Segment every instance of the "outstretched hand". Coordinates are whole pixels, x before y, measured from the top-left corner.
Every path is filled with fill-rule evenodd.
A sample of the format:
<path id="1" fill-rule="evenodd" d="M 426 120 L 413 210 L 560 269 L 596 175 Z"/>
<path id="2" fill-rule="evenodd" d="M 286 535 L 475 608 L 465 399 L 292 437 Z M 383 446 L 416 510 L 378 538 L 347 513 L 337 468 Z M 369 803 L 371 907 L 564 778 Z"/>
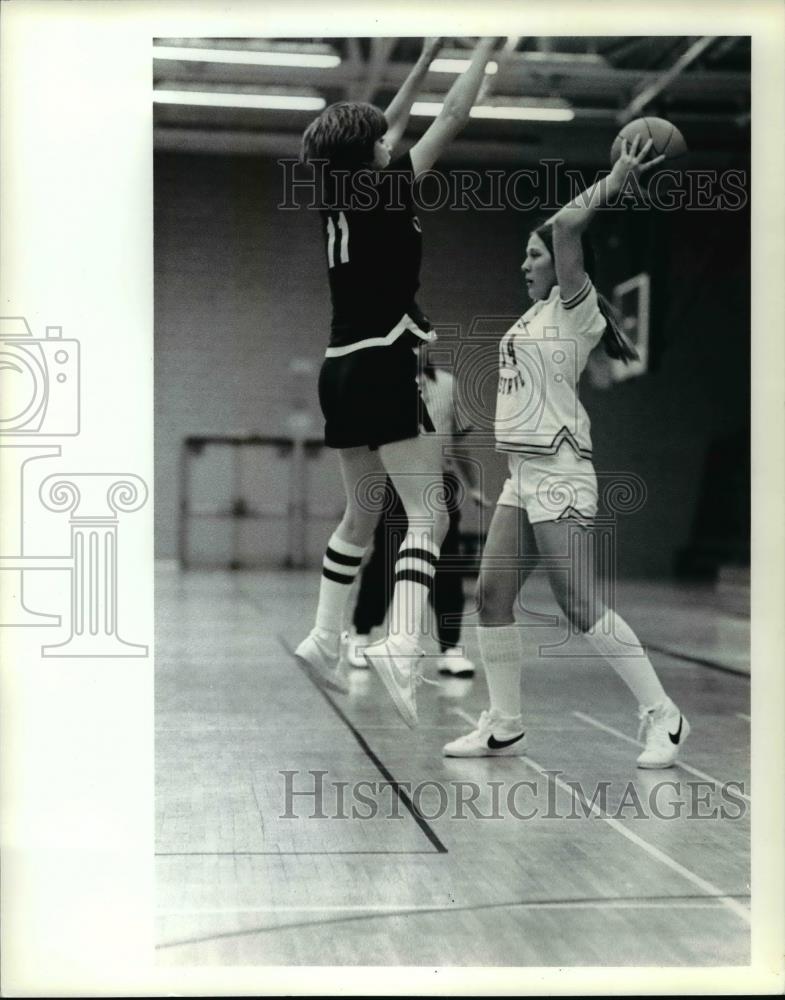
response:
<path id="1" fill-rule="evenodd" d="M 633 174 L 639 176 L 664 160 L 666 155 L 661 154 L 649 160 L 646 158 L 653 144 L 653 139 L 649 138 L 641 148 L 640 146 L 641 134 L 637 133 L 630 145 L 624 137 L 621 142 L 621 152 L 611 171 L 619 181 L 623 181 L 628 175 Z"/>

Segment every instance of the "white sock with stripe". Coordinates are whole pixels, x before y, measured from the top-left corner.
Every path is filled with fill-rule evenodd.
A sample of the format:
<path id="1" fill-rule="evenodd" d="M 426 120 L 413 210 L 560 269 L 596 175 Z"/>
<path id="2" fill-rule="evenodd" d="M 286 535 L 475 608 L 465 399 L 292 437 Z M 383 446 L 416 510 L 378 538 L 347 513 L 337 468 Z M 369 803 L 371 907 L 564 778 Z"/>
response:
<path id="1" fill-rule="evenodd" d="M 398 552 L 395 567 L 395 582 L 389 622 L 389 634 L 396 639 L 416 643 L 423 634 L 425 617 L 429 604 L 429 598 L 440 550 L 433 540 L 430 532 L 409 530 Z"/>
<path id="2" fill-rule="evenodd" d="M 501 626 L 481 626 L 478 631 L 478 638 L 489 691 L 491 708 L 496 710 L 504 716 L 517 717 L 521 715 L 521 682 L 523 658 L 523 648 L 519 626 L 514 624 Z"/>
<path id="3" fill-rule="evenodd" d="M 321 580 L 315 627 L 315 631 L 333 653 L 338 651 L 345 612 L 352 585 L 360 568 L 367 546 L 361 547 L 342 540 L 335 531 L 330 539 L 323 559 Z"/>
<path id="4" fill-rule="evenodd" d="M 606 609 L 605 613 L 585 635 L 591 646 L 606 659 L 636 697 L 640 706 L 649 708 L 667 701 L 667 696 L 655 671 L 636 634 L 619 614 L 610 609 Z"/>

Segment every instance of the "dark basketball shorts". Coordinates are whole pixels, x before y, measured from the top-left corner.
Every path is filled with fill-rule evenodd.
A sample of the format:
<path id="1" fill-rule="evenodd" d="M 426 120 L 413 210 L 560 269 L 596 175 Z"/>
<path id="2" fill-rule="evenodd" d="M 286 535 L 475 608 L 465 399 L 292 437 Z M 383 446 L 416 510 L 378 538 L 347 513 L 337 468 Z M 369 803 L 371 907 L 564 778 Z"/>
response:
<path id="1" fill-rule="evenodd" d="M 374 450 L 381 445 L 418 437 L 421 432 L 433 432 L 435 428 L 421 396 L 417 382 L 418 362 L 408 337 L 403 337 L 389 346 L 367 347 L 339 357 L 324 358 L 319 377 L 319 401 L 325 421 L 325 442 L 330 448 L 368 447 Z"/>

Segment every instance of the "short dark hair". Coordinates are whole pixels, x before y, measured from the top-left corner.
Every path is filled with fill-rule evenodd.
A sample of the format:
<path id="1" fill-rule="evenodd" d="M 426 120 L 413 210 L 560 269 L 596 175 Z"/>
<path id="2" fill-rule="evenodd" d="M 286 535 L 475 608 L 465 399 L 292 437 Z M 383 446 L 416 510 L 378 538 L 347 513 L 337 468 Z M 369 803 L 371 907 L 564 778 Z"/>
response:
<path id="1" fill-rule="evenodd" d="M 386 118 L 380 109 L 368 103 L 352 102 L 338 102 L 327 107 L 308 127 L 303 135 L 300 158 L 303 163 L 312 160 L 327 160 L 329 169 L 357 170 L 372 163 L 374 145 L 388 130 Z"/>

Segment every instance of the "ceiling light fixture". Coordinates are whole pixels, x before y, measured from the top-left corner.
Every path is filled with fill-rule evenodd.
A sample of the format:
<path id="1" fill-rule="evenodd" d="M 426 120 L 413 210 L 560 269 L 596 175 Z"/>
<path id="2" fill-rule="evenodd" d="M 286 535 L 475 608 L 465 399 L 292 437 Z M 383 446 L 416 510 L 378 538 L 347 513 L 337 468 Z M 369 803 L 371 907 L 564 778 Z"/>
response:
<path id="1" fill-rule="evenodd" d="M 472 118 L 507 120 L 541 121 L 552 122 L 568 122 L 574 120 L 575 112 L 569 107 L 525 106 L 504 105 L 500 106 L 494 105 L 484 106 L 480 105 L 473 108 L 470 113 Z"/>
<path id="2" fill-rule="evenodd" d="M 560 105 L 508 104 L 479 105 L 472 108 L 470 113 L 472 118 L 485 119 L 535 121 L 568 122 L 574 120 L 575 114 L 573 109 L 565 104 Z M 416 116 L 435 117 L 440 113 L 444 103 L 436 101 L 422 101 L 413 103 L 411 114 Z"/>
<path id="3" fill-rule="evenodd" d="M 321 111 L 326 105 L 325 100 L 320 97 L 291 94 L 263 94 L 243 93 L 161 90 L 153 91 L 153 103 L 176 105 L 212 107 L 281 110 Z"/>
<path id="4" fill-rule="evenodd" d="M 608 60 L 600 53 L 580 52 L 539 51 L 535 50 L 517 53 L 524 62 L 557 63 L 583 65 L 608 66 Z"/>
<path id="5" fill-rule="evenodd" d="M 153 59 L 158 60 L 187 61 L 230 64 L 314 68 L 333 68 L 342 64 L 339 55 L 324 53 L 309 53 L 292 51 L 270 50 L 265 51 L 248 49 L 243 50 L 199 48 L 183 46 L 153 46 Z"/>
<path id="6" fill-rule="evenodd" d="M 470 59 L 443 57 L 434 59 L 429 68 L 432 72 L 461 74 L 470 66 Z M 485 72 L 489 75 L 497 74 L 498 70 L 498 64 L 494 61 L 490 61 L 486 66 Z"/>

